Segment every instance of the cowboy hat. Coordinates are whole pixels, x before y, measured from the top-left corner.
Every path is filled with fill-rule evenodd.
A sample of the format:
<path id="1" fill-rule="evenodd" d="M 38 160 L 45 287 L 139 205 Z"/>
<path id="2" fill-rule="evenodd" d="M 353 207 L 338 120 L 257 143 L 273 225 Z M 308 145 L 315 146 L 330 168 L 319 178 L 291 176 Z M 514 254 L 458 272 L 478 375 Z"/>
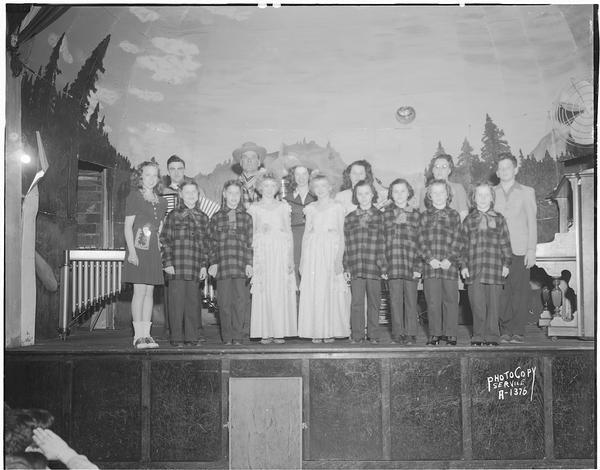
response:
<path id="1" fill-rule="evenodd" d="M 239 163 L 241 159 L 242 154 L 248 151 L 254 151 L 258 156 L 261 164 L 266 154 L 266 148 L 259 146 L 253 142 L 246 142 L 239 148 L 235 149 L 232 153 L 234 160 Z"/>

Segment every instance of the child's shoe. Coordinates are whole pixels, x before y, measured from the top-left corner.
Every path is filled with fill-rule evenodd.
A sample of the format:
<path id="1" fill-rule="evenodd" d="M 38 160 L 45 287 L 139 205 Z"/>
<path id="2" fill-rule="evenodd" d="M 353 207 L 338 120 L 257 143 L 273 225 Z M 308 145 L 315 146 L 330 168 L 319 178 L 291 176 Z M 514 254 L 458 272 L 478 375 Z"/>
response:
<path id="1" fill-rule="evenodd" d="M 148 348 L 152 349 L 159 348 L 159 346 L 151 336 L 149 336 L 145 338 L 144 339 L 147 345 L 147 349 Z"/>
<path id="2" fill-rule="evenodd" d="M 134 348 L 139 349 L 147 349 L 148 347 L 147 343 L 145 342 L 145 338 L 141 337 L 135 340 L 133 344 Z"/>
<path id="3" fill-rule="evenodd" d="M 507 344 L 505 343 L 510 343 L 511 337 L 511 336 L 507 334 L 504 334 L 500 336 L 500 343 Z"/>
<path id="4" fill-rule="evenodd" d="M 426 345 L 438 345 L 440 340 L 440 337 L 438 336 L 431 336 L 428 338 L 428 342 L 427 340 Z"/>
<path id="5" fill-rule="evenodd" d="M 352 344 L 358 344 L 362 342 L 362 339 L 355 339 L 351 337 L 350 336 L 349 341 Z"/>
<path id="6" fill-rule="evenodd" d="M 457 338 L 454 336 L 450 336 L 446 338 L 446 344 L 448 345 L 455 346 L 457 343 Z"/>
<path id="7" fill-rule="evenodd" d="M 416 343 L 416 336 L 412 335 L 408 335 L 407 337 L 406 335 L 405 345 L 412 345 Z"/>
<path id="8" fill-rule="evenodd" d="M 324 341 L 322 342 L 327 343 L 332 343 L 336 340 L 333 338 L 326 338 L 322 340 Z"/>
<path id="9" fill-rule="evenodd" d="M 262 338 L 260 342 L 261 344 L 265 345 L 269 344 L 274 340 L 271 338 Z"/>
<path id="10" fill-rule="evenodd" d="M 510 343 L 517 343 L 519 344 L 524 343 L 524 337 L 521 335 L 519 335 L 515 334 L 515 336 L 514 334 L 510 340 Z"/>
<path id="11" fill-rule="evenodd" d="M 179 341 L 170 341 L 170 344 L 175 347 L 184 347 L 184 343 Z"/>
<path id="12" fill-rule="evenodd" d="M 485 341 L 483 344 L 486 346 L 498 346 L 498 342 L 494 341 Z"/>
<path id="13" fill-rule="evenodd" d="M 313 338 L 312 341 L 312 343 L 317 344 L 322 342 L 323 340 L 319 338 Z"/>
<path id="14" fill-rule="evenodd" d="M 277 338 L 272 341 L 276 344 L 283 344 L 285 343 L 285 339 L 279 338 Z"/>
<path id="15" fill-rule="evenodd" d="M 471 346 L 482 346 L 482 341 L 476 340 L 471 340 Z"/>
<path id="16" fill-rule="evenodd" d="M 372 344 L 377 344 L 379 343 L 378 339 L 374 338 L 369 338 L 369 342 Z"/>

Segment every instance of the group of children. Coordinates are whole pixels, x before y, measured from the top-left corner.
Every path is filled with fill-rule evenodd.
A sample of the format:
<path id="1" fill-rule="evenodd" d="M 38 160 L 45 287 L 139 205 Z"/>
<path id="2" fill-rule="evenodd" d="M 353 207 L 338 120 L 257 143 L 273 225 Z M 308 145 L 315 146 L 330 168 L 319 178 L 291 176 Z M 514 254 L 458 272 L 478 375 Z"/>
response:
<path id="1" fill-rule="evenodd" d="M 311 175 L 310 188 L 315 199 L 304 208 L 305 223 L 299 266 L 295 266 L 290 203 L 278 199 L 279 181 L 267 173 L 256 183 L 261 199 L 247 206 L 243 203 L 241 182 L 228 180 L 223 187 L 221 208 L 209 219 L 198 207 L 199 188 L 194 181 L 184 181 L 180 188 L 182 205 L 169 213 L 162 227 L 153 226 L 147 235 L 152 248 L 154 229 L 158 230 L 163 267 L 169 282 L 169 307 L 171 338 L 175 345 L 197 341 L 198 315 L 198 281 L 205 279 L 208 274 L 216 279 L 222 339 L 225 344 L 240 344 L 249 337 L 260 339 L 261 344 L 284 343 L 287 337 L 311 338 L 314 343 L 332 342 L 337 338 L 348 338 L 353 343 L 381 340 L 378 322 L 382 278 L 389 284 L 393 343 L 415 344 L 417 332 L 417 287 L 419 279 L 423 280 L 429 326 L 428 345 L 457 344 L 459 272 L 469 287 L 469 299 L 473 313 L 473 345 L 498 344 L 500 297 L 513 256 L 507 223 L 503 215 L 494 210 L 496 190 L 488 183 L 476 184 L 473 189 L 470 212 L 462 222 L 459 213 L 450 207 L 453 192 L 446 179 L 435 178 L 427 185 L 424 199 L 426 208 L 421 214 L 410 202 L 415 193 L 407 180 L 398 178 L 389 185 L 387 206 L 377 205 L 377 191 L 367 178 L 353 183 L 351 190 L 353 209 L 349 211 L 332 197 L 332 184 L 325 175 L 316 171 Z M 145 329 L 133 339 L 144 346 L 154 342 Z M 160 205 L 144 196 L 154 206 L 154 223 L 160 214 Z M 128 262 L 134 264 L 128 240 Z M 367 321 L 365 338 L 365 305 Z M 137 236 L 132 241 L 137 249 Z"/>

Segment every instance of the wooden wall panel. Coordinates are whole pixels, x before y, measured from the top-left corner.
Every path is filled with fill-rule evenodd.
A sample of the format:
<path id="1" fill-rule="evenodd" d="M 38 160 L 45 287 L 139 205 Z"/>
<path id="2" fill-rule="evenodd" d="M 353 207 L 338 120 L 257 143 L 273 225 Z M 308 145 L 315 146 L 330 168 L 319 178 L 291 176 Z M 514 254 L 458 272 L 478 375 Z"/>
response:
<path id="1" fill-rule="evenodd" d="M 381 363 L 376 359 L 350 359 L 328 360 L 315 359 L 310 361 L 310 460 L 340 459 L 345 460 L 379 460 L 383 458 L 382 446 Z"/>
<path id="2" fill-rule="evenodd" d="M 429 460 L 438 459 L 443 460 L 460 459 L 462 455 L 461 398 L 461 382 L 460 359 L 411 359 L 391 360 L 391 381 L 390 385 L 391 415 L 390 419 L 392 460 Z"/>
<path id="3" fill-rule="evenodd" d="M 150 457 L 152 461 L 214 461 L 221 459 L 221 366 L 219 360 L 184 361 L 180 360 L 167 360 L 151 362 L 150 425 Z"/>
<path id="4" fill-rule="evenodd" d="M 471 362 L 472 436 L 473 459 L 542 459 L 544 455 L 544 419 L 542 362 L 538 357 L 517 356 L 472 358 Z M 535 366 L 535 383 L 533 374 L 525 378 L 525 387 L 502 387 L 502 397 L 499 389 L 494 389 L 495 376 L 504 375 L 508 372 L 533 370 Z M 525 389 L 527 395 L 514 395 L 514 388 Z M 492 377 L 492 382 L 488 391 L 488 377 Z M 507 380 L 508 384 L 514 379 L 509 376 Z"/>
<path id="5" fill-rule="evenodd" d="M 235 469 L 296 469 L 302 467 L 302 381 L 301 377 L 269 378 L 231 378 L 229 384 L 229 431 L 229 446 L 230 468 Z"/>
<path id="6" fill-rule="evenodd" d="M 555 457 L 560 459 L 573 458 L 583 458 L 596 459 L 596 396 L 595 391 L 596 373 L 594 359 L 589 355 L 574 355 L 554 358 L 552 363 L 553 413 L 554 449 Z"/>
<path id="7" fill-rule="evenodd" d="M 72 440 L 70 444 L 94 462 L 109 461 L 141 461 L 141 361 L 135 360 L 94 358 L 90 360 L 79 360 L 75 362 L 73 371 Z"/>

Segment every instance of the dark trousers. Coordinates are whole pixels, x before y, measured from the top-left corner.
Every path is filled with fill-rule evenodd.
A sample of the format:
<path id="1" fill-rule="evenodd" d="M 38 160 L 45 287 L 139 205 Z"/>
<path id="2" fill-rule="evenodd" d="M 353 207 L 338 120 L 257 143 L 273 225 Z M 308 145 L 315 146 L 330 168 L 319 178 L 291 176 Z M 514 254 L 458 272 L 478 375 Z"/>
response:
<path id="1" fill-rule="evenodd" d="M 381 280 L 377 279 L 370 279 L 359 278 L 351 280 L 351 322 L 352 338 L 356 340 L 362 339 L 364 335 L 365 323 L 365 293 L 367 301 L 367 330 L 369 339 L 378 339 L 379 333 L 379 309 L 381 301 Z"/>
<path id="2" fill-rule="evenodd" d="M 417 336 L 417 281 L 402 279 L 389 279 L 388 283 L 390 295 L 390 305 L 392 325 L 392 338 L 396 339 L 403 335 Z"/>
<path id="3" fill-rule="evenodd" d="M 198 340 L 198 328 L 200 321 L 201 310 L 199 285 L 197 281 L 189 280 L 170 279 L 169 284 L 169 291 L 168 298 L 169 306 L 168 310 L 171 341 L 179 342 L 182 341 L 194 342 Z"/>
<path id="4" fill-rule="evenodd" d="M 509 274 L 506 280 L 501 298 L 500 313 L 500 334 L 512 335 L 516 334 L 521 335 L 525 335 L 525 324 L 528 317 L 528 313 L 531 293 L 530 280 L 530 270 L 524 266 L 524 255 L 513 255 Z"/>
<path id="5" fill-rule="evenodd" d="M 424 290 L 427 308 L 429 331 L 429 336 L 457 336 L 458 314 L 458 303 L 459 299 L 458 282 L 456 279 L 443 279 L 431 278 L 424 280 Z"/>
<path id="6" fill-rule="evenodd" d="M 482 284 L 475 278 L 468 286 L 468 295 L 473 317 L 473 330 L 472 341 L 483 342 L 497 342 L 499 335 L 498 321 L 499 317 L 500 298 L 502 293 L 502 285 L 496 284 Z"/>
<path id="7" fill-rule="evenodd" d="M 249 336 L 250 301 L 250 293 L 245 278 L 237 278 L 235 279 L 222 279 L 217 281 L 217 298 L 219 306 L 219 310 L 222 340 L 225 342 L 240 341 Z"/>

